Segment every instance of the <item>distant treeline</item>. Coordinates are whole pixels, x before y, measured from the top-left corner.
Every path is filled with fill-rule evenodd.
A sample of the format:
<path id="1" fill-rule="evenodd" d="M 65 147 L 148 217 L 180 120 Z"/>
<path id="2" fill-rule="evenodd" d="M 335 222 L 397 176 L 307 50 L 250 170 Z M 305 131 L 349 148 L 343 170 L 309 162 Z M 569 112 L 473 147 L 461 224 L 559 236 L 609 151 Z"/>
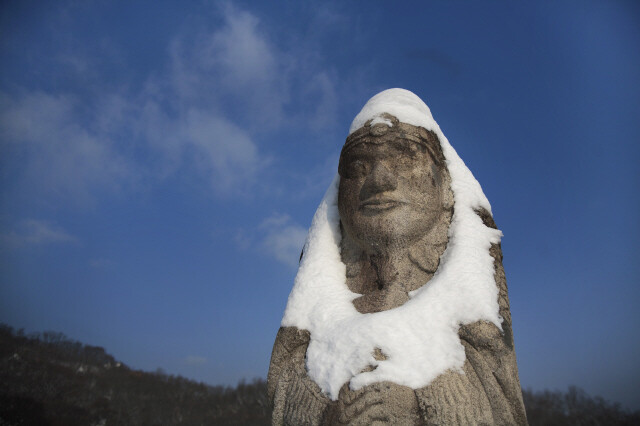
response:
<path id="1" fill-rule="evenodd" d="M 265 381 L 257 378 L 250 383 L 241 382 L 235 387 L 213 386 L 166 374 L 160 370 L 151 373 L 131 369 L 115 359 L 100 347 L 86 345 L 68 338 L 61 333 L 49 332 L 25 335 L 22 330 L 15 331 L 10 327 L 0 324 L 0 426 L 17 425 L 58 425 L 62 426 L 85 425 L 105 426 L 110 425 L 256 425 L 269 424 L 269 412 Z M 640 411 L 630 412 L 599 397 L 591 397 L 579 389 L 572 386 L 567 392 L 542 392 L 522 391 L 530 425 L 640 425 Z"/>
<path id="2" fill-rule="evenodd" d="M 21 330 L 16 332 L 6 325 L 0 325 L 0 425 L 58 425 L 62 426 L 87 425 L 209 425 L 213 424 L 236 425 L 253 425 L 270 424 L 265 380 L 255 380 L 251 383 L 242 382 L 235 387 L 213 386 L 165 374 L 160 370 L 150 373 L 132 369 L 117 361 L 102 348 L 83 344 L 66 338 L 63 334 L 49 332 L 25 335 Z"/>

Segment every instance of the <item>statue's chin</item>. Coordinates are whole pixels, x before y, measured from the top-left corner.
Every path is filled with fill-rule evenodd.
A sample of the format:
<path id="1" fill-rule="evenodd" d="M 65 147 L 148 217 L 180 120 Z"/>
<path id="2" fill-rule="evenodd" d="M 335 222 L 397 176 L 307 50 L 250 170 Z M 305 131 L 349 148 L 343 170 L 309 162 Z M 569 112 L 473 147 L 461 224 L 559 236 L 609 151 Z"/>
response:
<path id="1" fill-rule="evenodd" d="M 381 233 L 369 234 L 365 233 L 355 238 L 355 240 L 360 247 L 366 252 L 372 254 L 374 253 L 379 254 L 404 248 L 405 249 L 411 246 L 421 239 L 419 238 L 425 234 L 419 234 L 408 232 L 400 232 L 405 230 L 391 230 L 387 229 L 387 233 Z"/>
<path id="2" fill-rule="evenodd" d="M 435 220 L 428 218 L 422 218 L 418 221 L 412 220 L 413 218 L 402 216 L 396 218 L 384 217 L 381 215 L 374 217 L 359 217 L 349 226 L 347 226 L 346 231 L 353 240 L 365 251 L 376 253 L 397 248 L 408 248 L 428 234 L 434 224 Z"/>

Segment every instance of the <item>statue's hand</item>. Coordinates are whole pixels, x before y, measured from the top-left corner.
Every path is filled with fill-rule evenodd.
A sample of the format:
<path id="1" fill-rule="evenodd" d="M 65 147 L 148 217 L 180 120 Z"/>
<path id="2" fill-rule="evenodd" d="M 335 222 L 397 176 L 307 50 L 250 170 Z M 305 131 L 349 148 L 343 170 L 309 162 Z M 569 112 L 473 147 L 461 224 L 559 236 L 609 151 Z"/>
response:
<path id="1" fill-rule="evenodd" d="M 338 401 L 338 419 L 342 424 L 355 425 L 390 424 L 405 425 L 413 425 L 419 422 L 417 397 L 411 388 L 390 382 L 378 382 L 355 391 L 350 390 L 346 384 L 341 390 Z"/>

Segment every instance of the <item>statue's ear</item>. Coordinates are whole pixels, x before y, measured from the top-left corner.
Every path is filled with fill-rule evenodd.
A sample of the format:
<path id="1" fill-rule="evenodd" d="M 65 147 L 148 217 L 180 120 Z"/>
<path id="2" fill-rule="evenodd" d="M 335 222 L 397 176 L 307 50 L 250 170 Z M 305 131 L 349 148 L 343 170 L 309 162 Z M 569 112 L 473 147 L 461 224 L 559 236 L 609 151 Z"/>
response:
<path id="1" fill-rule="evenodd" d="M 449 174 L 444 165 L 441 172 L 443 176 L 442 183 L 442 200 L 444 209 L 449 210 L 454 207 L 454 197 L 453 192 L 451 188 L 451 179 Z"/>
<path id="2" fill-rule="evenodd" d="M 443 207 L 447 210 L 451 210 L 454 206 L 454 200 L 453 193 L 447 181 L 447 185 L 442 185 L 444 186 L 443 191 Z"/>

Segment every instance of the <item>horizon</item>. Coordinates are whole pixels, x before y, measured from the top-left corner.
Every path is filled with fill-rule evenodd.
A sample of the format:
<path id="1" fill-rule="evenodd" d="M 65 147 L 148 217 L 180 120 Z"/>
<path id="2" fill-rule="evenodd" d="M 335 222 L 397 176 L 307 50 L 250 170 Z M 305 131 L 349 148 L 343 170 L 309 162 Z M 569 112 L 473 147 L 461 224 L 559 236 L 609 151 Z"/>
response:
<path id="1" fill-rule="evenodd" d="M 87 3 L 26 1 L 0 5 L 0 322 L 30 332 L 56 331 L 81 342 L 101 347 L 134 369 L 163 371 L 212 384 L 236 384 L 241 378 L 266 377 L 272 347 L 294 278 L 299 257 L 313 214 L 337 170 L 338 157 L 352 120 L 371 96 L 390 87 L 410 89 L 427 104 L 443 132 L 485 191 L 503 238 L 502 243 L 520 380 L 523 388 L 561 390 L 573 385 L 634 410 L 640 410 L 639 265 L 640 159 L 640 54 L 640 5 L 632 1 L 517 4 L 496 1 L 489 4 L 407 2 L 390 7 L 349 3 L 301 4 L 289 1 L 277 6 L 250 2 L 158 2 L 125 6 L 96 1 Z"/>

